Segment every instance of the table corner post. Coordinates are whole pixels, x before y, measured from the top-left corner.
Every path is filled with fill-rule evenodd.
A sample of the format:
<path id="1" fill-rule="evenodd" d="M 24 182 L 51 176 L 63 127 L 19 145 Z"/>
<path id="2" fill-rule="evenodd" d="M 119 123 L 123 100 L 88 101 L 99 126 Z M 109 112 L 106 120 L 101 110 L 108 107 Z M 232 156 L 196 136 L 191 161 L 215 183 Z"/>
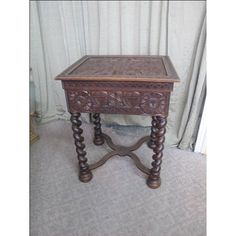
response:
<path id="1" fill-rule="evenodd" d="M 152 126 L 152 130 L 153 138 L 154 138 L 155 138 L 155 142 L 154 143 L 154 139 L 152 141 L 152 147 L 154 154 L 152 157 L 153 161 L 151 170 L 147 180 L 147 185 L 151 188 L 155 188 L 153 189 L 160 187 L 161 183 L 160 173 L 162 161 L 163 151 L 164 147 L 165 135 L 166 128 L 165 128 L 167 121 L 167 117 L 155 116 L 157 117 L 153 117 Z"/>
<path id="2" fill-rule="evenodd" d="M 83 131 L 81 127 L 82 123 L 82 122 L 80 119 L 81 114 L 77 112 L 73 113 L 71 113 L 71 120 L 70 118 L 72 125 L 73 135 L 76 148 L 77 157 L 79 162 L 79 177 L 80 181 L 84 182 L 88 182 L 93 178 L 92 173 L 87 162 L 86 153 L 85 149 L 84 138 L 82 135 Z"/>

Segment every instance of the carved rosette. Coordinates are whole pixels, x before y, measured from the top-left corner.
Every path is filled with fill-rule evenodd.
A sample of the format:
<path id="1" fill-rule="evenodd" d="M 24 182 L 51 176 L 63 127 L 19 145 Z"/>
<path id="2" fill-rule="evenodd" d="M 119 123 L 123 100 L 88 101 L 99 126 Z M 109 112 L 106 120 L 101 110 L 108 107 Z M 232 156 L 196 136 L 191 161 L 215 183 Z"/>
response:
<path id="1" fill-rule="evenodd" d="M 161 93 L 144 93 L 142 96 L 142 98 L 140 106 L 145 113 L 150 114 L 154 112 L 152 111 L 155 111 L 160 114 L 165 113 L 165 108 L 168 103 L 168 101 L 166 101 L 166 97 L 165 94 Z"/>
<path id="2" fill-rule="evenodd" d="M 111 91 L 87 90 L 68 90 L 66 91 L 69 104 L 68 103 L 70 112 L 76 111 L 85 112 L 113 113 L 126 114 L 154 115 L 161 115 L 166 116 L 168 112 L 168 108 L 170 92 L 157 92 L 153 91 L 149 92 L 137 91 L 119 91 L 115 90 Z"/>

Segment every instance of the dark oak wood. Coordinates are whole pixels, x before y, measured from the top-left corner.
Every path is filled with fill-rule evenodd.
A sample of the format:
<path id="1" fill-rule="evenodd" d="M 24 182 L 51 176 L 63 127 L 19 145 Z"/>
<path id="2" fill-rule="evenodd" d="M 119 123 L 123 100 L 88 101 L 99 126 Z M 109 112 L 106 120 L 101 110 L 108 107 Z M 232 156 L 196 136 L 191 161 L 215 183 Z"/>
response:
<path id="1" fill-rule="evenodd" d="M 165 127 L 167 122 L 165 117 L 153 117 L 152 127 L 155 129 L 156 129 L 155 134 L 155 140 L 153 144 L 154 144 L 152 148 L 154 152 L 154 155 L 152 156 L 153 160 L 152 164 L 152 168 L 150 172 L 150 174 L 147 180 L 147 183 L 149 187 L 153 188 L 157 188 L 159 187 L 161 183 L 160 174 L 162 160 L 164 145 L 165 138 L 164 135 L 166 130 Z"/>
<path id="2" fill-rule="evenodd" d="M 152 188 L 156 188 L 160 186 L 160 174 L 166 121 L 168 115 L 170 95 L 173 88 L 174 83 L 179 81 L 177 74 L 168 56 L 95 56 L 85 56 L 76 62 L 55 78 L 61 80 L 63 88 L 65 91 L 68 109 L 71 114 L 72 130 L 73 128 L 76 149 L 78 156 L 80 172 L 79 176 L 81 181 L 86 182 L 90 181 L 92 177 L 91 170 L 96 168 L 102 165 L 114 155 L 125 156 L 129 156 L 140 170 L 148 175 L 147 185 Z M 102 132 L 101 125 L 100 113 L 115 114 L 138 115 L 145 115 L 152 116 L 152 124 L 150 136 L 143 137 L 134 145 L 127 147 L 116 145 L 112 142 L 111 138 Z M 105 141 L 112 151 L 104 156 L 100 161 L 89 166 L 87 162 L 86 153 L 84 150 L 85 146 L 83 142 L 81 123 L 79 119 L 80 113 L 93 113 L 94 127 L 94 145 L 102 145 Z M 140 147 L 145 141 L 154 152 L 151 170 L 145 167 L 133 151 Z"/>
<path id="3" fill-rule="evenodd" d="M 100 114 L 98 113 L 96 113 L 93 115 L 95 127 L 94 128 L 94 144 L 97 145 L 102 145 L 104 142 L 104 138 L 102 136 L 101 123 Z"/>
<path id="4" fill-rule="evenodd" d="M 108 146 L 112 149 L 112 151 L 108 153 L 102 158 L 97 162 L 91 165 L 90 166 L 90 170 L 91 170 L 95 169 L 104 164 L 108 160 L 112 157 L 116 155 L 123 156 L 129 156 L 134 162 L 138 169 L 147 174 L 150 174 L 150 170 L 146 167 L 145 167 L 137 156 L 137 155 L 132 152 L 133 151 L 137 150 L 141 145 L 149 140 L 149 136 L 142 137 L 141 139 L 137 141 L 137 143 L 129 147 L 124 146 L 116 145 L 112 142 L 112 140 L 108 135 L 104 134 L 102 134 L 102 136 L 106 142 Z"/>
<path id="5" fill-rule="evenodd" d="M 68 107 L 70 112 L 74 112 L 78 111 L 86 113 L 96 113 L 119 114 L 149 115 L 167 116 L 171 89 L 167 90 L 165 88 L 170 86 L 163 84 L 165 90 L 156 88 L 149 83 L 126 84 L 125 82 L 116 87 L 114 87 L 114 82 L 105 83 L 103 89 L 98 89 L 101 82 L 95 81 L 91 83 L 86 84 L 79 81 L 70 81 L 70 87 L 67 86 L 68 82 L 69 81 L 63 82 L 66 93 L 68 103 Z"/>
<path id="6" fill-rule="evenodd" d="M 80 113 L 71 113 L 71 118 L 73 134 L 74 139 L 76 148 L 77 156 L 79 163 L 79 171 L 80 169 L 79 175 L 79 179 L 83 182 L 89 182 L 92 178 L 92 174 L 87 163 L 86 152 L 83 150 L 85 149 L 84 138 L 82 135 L 83 131 L 81 127 L 82 122 L 80 121 L 79 116 L 80 118 Z"/>
<path id="7" fill-rule="evenodd" d="M 121 55 L 113 56 L 101 56 L 96 55 L 92 56 L 85 56 L 76 62 L 56 77 L 56 79 L 63 80 L 90 81 L 95 81 L 99 80 L 106 81 L 118 81 L 149 82 L 178 82 L 179 80 L 178 76 L 168 56 L 119 56 Z"/>
<path id="8" fill-rule="evenodd" d="M 154 147 L 155 149 L 156 143 L 155 145 L 156 139 L 156 135 L 158 130 L 157 129 L 157 116 L 153 116 L 152 119 L 152 123 L 151 130 L 150 139 L 148 143 L 148 146 L 153 149 Z"/>

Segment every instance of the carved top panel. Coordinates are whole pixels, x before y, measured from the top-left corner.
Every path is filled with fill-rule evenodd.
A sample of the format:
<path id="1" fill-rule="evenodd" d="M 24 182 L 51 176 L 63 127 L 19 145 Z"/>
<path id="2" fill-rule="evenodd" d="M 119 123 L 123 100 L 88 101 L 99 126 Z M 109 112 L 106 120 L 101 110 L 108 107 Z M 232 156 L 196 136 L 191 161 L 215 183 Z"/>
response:
<path id="1" fill-rule="evenodd" d="M 111 58 L 105 57 L 90 57 L 83 63 L 71 71 L 69 75 L 88 76 L 117 76 L 124 77 L 122 76 L 133 77 L 141 77 L 146 76 L 144 77 L 166 76 L 167 74 L 161 58 L 156 58 L 150 57 L 146 58 L 140 57 L 109 57 Z"/>
<path id="2" fill-rule="evenodd" d="M 129 81 L 142 82 L 178 82 L 179 80 L 178 76 L 168 56 L 85 56 L 76 62 L 55 78 L 61 80 L 65 80 L 104 81 L 116 81 L 125 82 Z"/>

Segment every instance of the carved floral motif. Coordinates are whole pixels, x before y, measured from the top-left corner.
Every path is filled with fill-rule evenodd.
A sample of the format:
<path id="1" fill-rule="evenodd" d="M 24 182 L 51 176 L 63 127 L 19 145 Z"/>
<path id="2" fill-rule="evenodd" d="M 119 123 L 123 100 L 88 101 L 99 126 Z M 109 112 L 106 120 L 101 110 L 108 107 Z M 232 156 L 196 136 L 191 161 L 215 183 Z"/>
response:
<path id="1" fill-rule="evenodd" d="M 82 91 L 78 90 L 67 90 L 66 92 L 68 97 L 69 105 L 70 112 L 76 111 L 85 112 L 113 113 L 126 114 L 136 114 L 151 115 L 156 114 L 163 115 L 167 115 L 168 109 L 169 98 L 170 92 L 153 92 L 131 91 L 119 91 L 115 90 L 111 91 L 85 90 Z"/>

